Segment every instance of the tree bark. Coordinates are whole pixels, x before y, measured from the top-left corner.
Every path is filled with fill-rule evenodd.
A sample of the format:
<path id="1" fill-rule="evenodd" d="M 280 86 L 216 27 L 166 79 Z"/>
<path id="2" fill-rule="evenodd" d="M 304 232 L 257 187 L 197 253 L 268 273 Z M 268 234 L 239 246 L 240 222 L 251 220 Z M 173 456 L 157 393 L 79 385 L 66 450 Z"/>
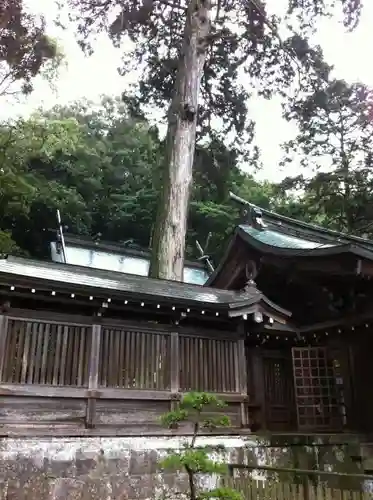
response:
<path id="1" fill-rule="evenodd" d="M 150 270 L 151 277 L 182 281 L 183 271 L 189 200 L 192 183 L 192 171 L 194 155 L 199 94 L 210 30 L 210 0 L 191 0 L 187 9 L 183 44 L 176 81 L 174 95 L 169 109 L 165 164 L 163 173 L 161 193 L 152 244 L 152 256 Z"/>

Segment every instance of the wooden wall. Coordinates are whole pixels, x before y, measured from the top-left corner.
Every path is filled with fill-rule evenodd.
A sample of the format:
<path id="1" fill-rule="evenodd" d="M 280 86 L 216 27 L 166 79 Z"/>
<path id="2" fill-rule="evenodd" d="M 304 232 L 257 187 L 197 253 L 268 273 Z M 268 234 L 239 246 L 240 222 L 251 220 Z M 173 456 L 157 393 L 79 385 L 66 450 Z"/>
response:
<path id="1" fill-rule="evenodd" d="M 352 419 L 352 425 L 361 431 L 371 434 L 373 431 L 373 399 L 371 396 L 373 381 L 373 368 L 372 364 L 373 356 L 373 333 L 370 328 L 355 333 L 358 335 L 358 340 L 351 342 L 349 349 L 349 360 L 352 374 L 351 383 L 351 404 L 350 411 Z"/>
<path id="2" fill-rule="evenodd" d="M 24 311 L 15 311 L 0 317 L 0 395 L 2 402 L 0 409 L 0 432 L 4 435 L 54 434 L 59 435 L 116 435 L 165 433 L 159 422 L 159 417 L 172 408 L 183 393 L 194 390 L 212 392 L 220 395 L 229 404 L 224 412 L 230 416 L 234 427 L 242 427 L 247 425 L 246 404 L 247 396 L 244 342 L 236 332 L 188 331 L 180 328 L 164 329 L 155 324 L 125 324 L 100 318 L 70 317 L 48 313 Z"/>

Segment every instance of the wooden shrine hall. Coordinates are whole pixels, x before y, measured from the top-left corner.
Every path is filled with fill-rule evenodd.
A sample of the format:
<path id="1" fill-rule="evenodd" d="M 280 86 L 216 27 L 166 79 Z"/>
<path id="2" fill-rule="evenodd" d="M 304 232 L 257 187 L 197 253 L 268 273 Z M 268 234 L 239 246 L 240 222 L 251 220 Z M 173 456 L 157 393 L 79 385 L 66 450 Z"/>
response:
<path id="1" fill-rule="evenodd" d="M 265 211 L 237 198 L 242 207 L 243 220 L 230 239 L 225 256 L 204 285 L 192 283 L 193 264 L 188 283 L 172 282 L 105 268 L 61 262 L 44 262 L 8 256 L 0 259 L 0 431 L 3 436 L 72 435 L 151 435 L 188 432 L 187 427 L 168 431 L 161 427 L 159 417 L 175 405 L 184 392 L 205 391 L 220 395 L 229 405 L 223 410 L 233 421 L 229 433 L 272 432 L 347 432 L 370 433 L 373 426 L 373 405 L 365 389 L 371 382 L 370 355 L 373 345 L 371 330 L 373 315 L 369 307 L 373 300 L 373 242 L 333 232 Z"/>

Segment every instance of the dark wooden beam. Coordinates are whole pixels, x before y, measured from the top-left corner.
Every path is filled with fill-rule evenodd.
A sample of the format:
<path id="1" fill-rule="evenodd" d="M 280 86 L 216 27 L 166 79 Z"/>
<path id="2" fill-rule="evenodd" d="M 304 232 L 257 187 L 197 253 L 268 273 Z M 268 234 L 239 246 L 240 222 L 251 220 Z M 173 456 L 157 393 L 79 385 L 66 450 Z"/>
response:
<path id="1" fill-rule="evenodd" d="M 235 367 L 236 387 L 236 391 L 242 395 L 243 397 L 247 398 L 247 401 L 241 401 L 241 424 L 243 428 L 249 426 L 247 407 L 246 402 L 250 402 L 249 401 L 248 393 L 247 372 L 247 365 L 245 343 L 245 326 L 243 320 L 238 327 L 238 332 L 241 338 L 236 342 L 235 351 Z"/>
<path id="2" fill-rule="evenodd" d="M 2 381 L 4 364 L 5 360 L 6 353 L 5 351 L 7 334 L 8 326 L 8 320 L 7 316 L 1 315 L 0 316 L 0 382 Z"/>
<path id="3" fill-rule="evenodd" d="M 93 390 L 86 388 L 69 387 L 65 386 L 61 387 L 27 384 L 0 384 L 0 396 L 21 396 L 38 397 L 82 399 L 90 398 L 103 399 L 144 400 L 169 401 L 173 399 L 180 399 L 184 394 L 179 391 L 174 394 L 170 391 L 156 390 L 123 389 L 119 388 L 100 388 Z M 229 403 L 237 403 L 247 400 L 247 395 L 235 393 L 220 393 L 215 395 Z"/>
<path id="4" fill-rule="evenodd" d="M 152 425 L 124 426 L 120 427 L 112 426 L 100 426 L 92 429 L 67 426 L 52 427 L 49 425 L 44 426 L 39 424 L 34 425 L 30 423 L 28 426 L 13 425 L 1 425 L 0 430 L 0 437 L 35 438 L 40 437 L 61 437 L 65 438 L 70 437 L 156 437 L 166 437 L 179 436 L 184 437 L 193 435 L 193 431 L 188 429 L 165 429 L 159 426 Z M 199 435 L 204 436 L 233 436 L 237 437 L 238 435 L 247 436 L 252 435 L 250 429 L 240 429 L 234 428 L 221 428 L 210 430 L 202 430 Z"/>
<path id="5" fill-rule="evenodd" d="M 101 325 L 96 324 L 92 326 L 91 335 L 91 349 L 89 354 L 88 383 L 89 396 L 87 400 L 86 423 L 86 428 L 92 428 L 95 426 L 96 406 L 96 396 L 98 389 L 99 379 L 98 381 L 99 371 L 100 348 L 101 342 Z"/>
<path id="6" fill-rule="evenodd" d="M 179 391 L 180 386 L 180 382 L 179 380 L 180 376 L 179 359 L 179 332 L 172 332 L 171 335 L 170 358 L 171 368 L 171 393 L 177 395 Z"/>

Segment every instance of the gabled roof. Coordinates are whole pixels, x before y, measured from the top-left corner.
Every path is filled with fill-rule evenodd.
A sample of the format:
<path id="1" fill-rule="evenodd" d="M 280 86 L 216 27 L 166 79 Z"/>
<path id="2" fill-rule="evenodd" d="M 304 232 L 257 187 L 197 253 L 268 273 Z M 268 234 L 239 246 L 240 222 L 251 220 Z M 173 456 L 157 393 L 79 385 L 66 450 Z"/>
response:
<path id="1" fill-rule="evenodd" d="M 324 254 L 339 253 L 349 251 L 357 255 L 373 259 L 373 241 L 365 238 L 350 235 L 287 217 L 256 206 L 245 200 L 231 193 L 231 198 L 249 210 L 257 210 L 261 212 L 263 222 L 265 226 L 262 230 L 247 224 L 240 225 L 238 229 L 244 237 L 245 233 L 259 244 L 265 245 L 274 249 L 285 249 L 291 251 L 295 249 L 298 255 L 300 251 L 305 254 L 313 254 L 317 253 Z"/>
<path id="2" fill-rule="evenodd" d="M 258 229 L 252 226 L 244 224 L 237 227 L 236 233 L 254 247 L 266 253 L 274 254 L 292 257 L 293 256 L 321 256 L 336 255 L 346 253 L 352 254 L 358 257 L 373 260 L 373 251 L 360 244 L 344 242 L 340 240 L 333 243 L 326 243 L 322 241 L 317 242 L 315 239 L 307 235 L 301 236 L 293 236 L 288 232 L 288 228 L 281 226 L 278 227 L 270 225 L 264 229 Z"/>
<path id="3" fill-rule="evenodd" d="M 247 225 L 242 225 L 241 228 L 250 235 L 267 245 L 280 248 L 306 250 L 313 251 L 319 249 L 334 249 L 342 247 L 349 248 L 353 251 L 361 251 L 365 250 L 371 253 L 373 258 L 373 241 L 360 237 L 350 235 L 305 222 L 290 218 L 256 206 L 243 199 L 238 197 L 231 193 L 232 199 L 251 210 L 256 209 L 261 212 L 263 221 L 267 227 L 263 230 L 256 230 L 252 227 Z"/>
<path id="4" fill-rule="evenodd" d="M 0 283 L 18 286 L 28 286 L 43 290 L 55 290 L 60 289 L 104 297 L 127 299 L 139 298 L 149 302 L 162 303 L 168 303 L 172 300 L 172 305 L 181 305 L 217 310 L 226 310 L 229 316 L 237 316 L 253 312 L 260 308 L 280 321 L 291 314 L 275 304 L 268 299 L 254 286 L 241 291 L 229 291 L 173 281 L 162 280 L 112 271 L 104 271 L 87 267 L 51 262 L 38 261 L 15 257 L 0 259 Z"/>
<path id="5" fill-rule="evenodd" d="M 283 258 L 328 257 L 346 254 L 358 259 L 373 261 L 373 241 L 327 229 L 322 227 L 296 220 L 258 207 L 231 193 L 231 198 L 243 206 L 248 216 L 249 221 L 236 227 L 224 257 L 206 282 L 206 286 L 211 286 L 216 280 L 225 267 L 227 261 L 234 257 L 236 250 L 236 243 L 237 239 L 245 242 L 252 248 L 257 250 L 263 254 L 269 254 Z"/>

